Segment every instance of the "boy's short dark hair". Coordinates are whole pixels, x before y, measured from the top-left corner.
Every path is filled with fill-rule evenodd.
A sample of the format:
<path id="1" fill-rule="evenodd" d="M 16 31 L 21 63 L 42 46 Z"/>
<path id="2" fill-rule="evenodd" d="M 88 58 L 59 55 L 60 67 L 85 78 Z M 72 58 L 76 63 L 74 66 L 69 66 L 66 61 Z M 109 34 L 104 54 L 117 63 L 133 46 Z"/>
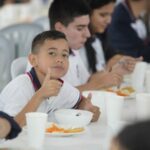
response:
<path id="1" fill-rule="evenodd" d="M 60 22 L 64 25 L 66 26 L 71 22 L 73 21 L 75 17 L 77 17 L 85 15 L 89 15 L 90 13 L 90 8 L 86 2 L 84 1 L 86 0 L 54 0 L 51 5 L 49 9 L 49 17 L 51 29 L 52 29 L 56 28 L 54 27 L 56 23 L 56 22 Z"/>
<path id="2" fill-rule="evenodd" d="M 49 31 L 46 31 L 39 34 L 33 39 L 32 43 L 32 47 L 31 52 L 33 53 L 37 53 L 39 51 L 39 47 L 47 40 L 52 40 L 65 39 L 67 41 L 65 34 L 61 32 L 53 30 Z"/>

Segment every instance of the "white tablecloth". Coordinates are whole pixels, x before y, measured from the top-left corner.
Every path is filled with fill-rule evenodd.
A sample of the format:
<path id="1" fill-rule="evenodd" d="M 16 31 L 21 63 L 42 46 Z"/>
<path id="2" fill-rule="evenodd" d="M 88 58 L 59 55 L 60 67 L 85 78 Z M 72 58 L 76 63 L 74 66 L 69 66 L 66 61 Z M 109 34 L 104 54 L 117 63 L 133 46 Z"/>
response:
<path id="1" fill-rule="evenodd" d="M 71 136 L 65 137 L 56 137 L 48 135 L 47 134 L 44 143 L 43 150 L 108 150 L 108 149 L 111 139 L 113 136 L 117 131 L 116 129 L 112 129 L 102 122 L 99 121 L 95 123 L 91 123 L 87 128 L 86 132 L 80 135 Z M 0 149 L 3 148 L 11 148 L 17 150 L 27 150 L 31 149 L 28 146 L 27 139 L 27 135 L 25 131 L 23 131 L 17 138 L 13 140 L 9 140 L 4 142 L 0 144 Z M 134 122 L 132 121 L 136 120 L 136 106 L 135 100 L 131 99 L 133 100 L 125 100 L 124 105 L 123 112 L 123 116 L 122 120 L 129 123 Z"/>

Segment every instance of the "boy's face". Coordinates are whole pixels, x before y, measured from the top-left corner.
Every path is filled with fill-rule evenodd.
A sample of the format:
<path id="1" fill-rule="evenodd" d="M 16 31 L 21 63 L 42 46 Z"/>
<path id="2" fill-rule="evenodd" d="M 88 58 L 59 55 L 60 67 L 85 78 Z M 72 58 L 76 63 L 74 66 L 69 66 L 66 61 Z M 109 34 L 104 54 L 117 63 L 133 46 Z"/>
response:
<path id="1" fill-rule="evenodd" d="M 111 21 L 112 15 L 115 5 L 115 3 L 111 2 L 113 3 L 110 3 L 104 6 L 93 10 L 93 11 L 90 18 L 91 18 L 91 24 L 93 32 L 95 33 L 99 32 L 97 33 L 103 33 L 107 27 L 110 23 Z"/>
<path id="2" fill-rule="evenodd" d="M 59 31 L 63 32 L 66 36 L 70 47 L 71 49 L 75 49 L 76 50 L 82 47 L 85 43 L 88 37 L 90 37 L 90 33 L 88 27 L 90 21 L 89 16 L 90 15 L 83 15 L 85 16 L 75 17 L 73 21 L 66 26 L 62 25 L 62 27 Z"/>
<path id="3" fill-rule="evenodd" d="M 55 40 L 46 40 L 42 46 L 40 47 L 38 52 L 36 53 L 38 54 L 33 54 L 34 56 L 35 62 L 34 66 L 36 70 L 44 75 L 46 75 L 49 67 L 51 72 L 51 77 L 55 79 L 57 79 L 63 76 L 64 76 L 68 69 L 68 63 L 69 65 L 68 61 L 69 53 L 69 47 L 67 41 L 64 39 L 59 39 Z"/>

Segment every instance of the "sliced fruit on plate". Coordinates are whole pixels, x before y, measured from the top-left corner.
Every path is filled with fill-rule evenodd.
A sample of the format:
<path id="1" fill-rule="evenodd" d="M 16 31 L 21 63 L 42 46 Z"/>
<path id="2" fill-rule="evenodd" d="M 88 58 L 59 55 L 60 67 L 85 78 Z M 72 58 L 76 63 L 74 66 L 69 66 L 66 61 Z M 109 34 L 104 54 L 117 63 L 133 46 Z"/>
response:
<path id="1" fill-rule="evenodd" d="M 51 133 L 55 133 L 53 132 L 57 133 L 55 132 L 64 133 L 76 133 L 81 132 L 85 130 L 83 127 L 79 128 L 65 128 L 61 127 L 58 125 L 54 123 L 52 123 L 51 126 L 46 129 L 46 132 Z"/>

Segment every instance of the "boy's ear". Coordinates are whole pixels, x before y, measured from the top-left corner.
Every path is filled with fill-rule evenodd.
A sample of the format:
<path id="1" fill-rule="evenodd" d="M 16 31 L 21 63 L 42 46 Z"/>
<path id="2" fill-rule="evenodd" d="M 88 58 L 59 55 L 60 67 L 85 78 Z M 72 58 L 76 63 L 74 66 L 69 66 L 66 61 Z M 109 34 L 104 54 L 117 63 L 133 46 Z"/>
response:
<path id="1" fill-rule="evenodd" d="M 57 22 L 55 25 L 55 30 L 62 32 L 63 32 L 64 28 L 64 26 L 61 22 Z"/>
<path id="2" fill-rule="evenodd" d="M 37 60 L 36 55 L 35 55 L 31 53 L 28 55 L 28 59 L 30 63 L 33 67 L 36 67 L 37 65 Z"/>

